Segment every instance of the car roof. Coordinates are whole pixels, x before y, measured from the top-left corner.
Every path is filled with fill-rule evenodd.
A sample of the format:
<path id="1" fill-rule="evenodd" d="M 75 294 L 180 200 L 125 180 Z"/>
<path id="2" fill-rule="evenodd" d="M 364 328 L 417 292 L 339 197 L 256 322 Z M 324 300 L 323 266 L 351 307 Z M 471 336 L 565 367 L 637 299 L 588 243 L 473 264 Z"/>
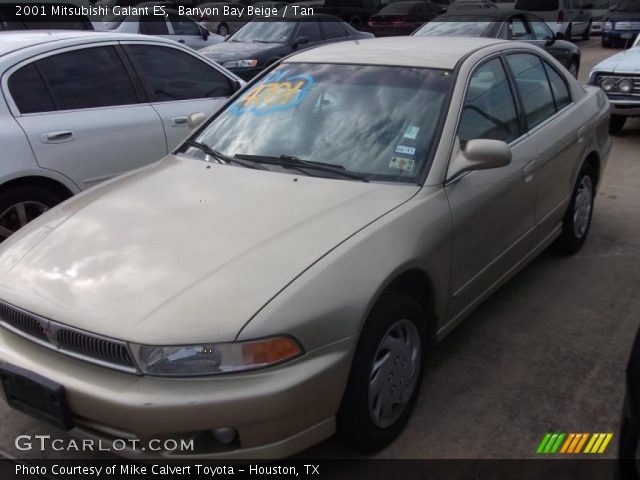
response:
<path id="1" fill-rule="evenodd" d="M 473 52 L 486 47 L 498 44 L 512 45 L 512 42 L 504 40 L 473 37 L 448 37 L 444 43 L 441 37 L 419 36 L 411 37 L 391 37 L 346 41 L 304 50 L 287 58 L 285 63 L 328 63 L 401 66 L 446 69 L 453 69 L 461 59 Z"/>
<path id="2" fill-rule="evenodd" d="M 112 32 L 86 31 L 84 30 L 62 30 L 58 31 L 36 30 L 20 30 L 18 31 L 4 31 L 0 32 L 0 56 L 23 49 L 39 45 L 77 40 L 88 41 L 97 41 L 150 40 L 173 44 L 172 40 L 166 40 L 161 38 L 135 34 L 123 34 Z"/>

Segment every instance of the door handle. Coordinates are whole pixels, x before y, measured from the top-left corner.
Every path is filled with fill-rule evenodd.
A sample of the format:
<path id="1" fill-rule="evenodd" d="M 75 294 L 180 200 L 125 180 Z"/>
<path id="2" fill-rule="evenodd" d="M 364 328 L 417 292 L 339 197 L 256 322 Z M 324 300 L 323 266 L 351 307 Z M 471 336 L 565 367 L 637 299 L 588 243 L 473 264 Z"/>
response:
<path id="1" fill-rule="evenodd" d="M 180 39 L 179 41 L 178 39 L 178 42 L 184 44 L 185 42 L 185 40 L 184 39 Z"/>
<path id="2" fill-rule="evenodd" d="M 73 131 L 55 131 L 43 133 L 40 137 L 42 143 L 62 143 L 74 140 L 75 136 Z"/>
<path id="3" fill-rule="evenodd" d="M 526 183 L 527 182 L 528 183 L 532 181 L 534 177 L 535 170 L 537 169 L 537 161 L 533 160 L 523 168 L 523 175 Z"/>
<path id="4" fill-rule="evenodd" d="M 182 127 L 187 126 L 188 122 L 188 118 L 189 117 L 186 116 L 182 117 L 176 117 L 171 119 L 171 125 L 175 127 Z"/>

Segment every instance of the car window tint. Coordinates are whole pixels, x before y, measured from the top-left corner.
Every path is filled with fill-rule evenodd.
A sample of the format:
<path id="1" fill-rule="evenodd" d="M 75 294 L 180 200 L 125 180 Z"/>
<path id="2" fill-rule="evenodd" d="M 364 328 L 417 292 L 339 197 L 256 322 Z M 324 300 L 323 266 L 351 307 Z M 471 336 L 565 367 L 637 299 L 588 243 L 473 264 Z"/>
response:
<path id="1" fill-rule="evenodd" d="M 133 104 L 139 102 L 130 78 L 114 47 L 113 46 L 82 49 L 51 56 L 37 62 L 38 68 L 50 90 L 58 110 L 83 109 L 109 106 Z"/>
<path id="2" fill-rule="evenodd" d="M 533 38 L 529 32 L 522 18 L 518 17 L 513 17 L 510 21 L 511 39 L 516 40 L 532 40 Z"/>
<path id="3" fill-rule="evenodd" d="M 551 40 L 555 37 L 552 31 L 544 22 L 534 19 L 530 19 L 530 23 L 531 28 L 535 35 L 535 39 L 540 40 Z"/>
<path id="4" fill-rule="evenodd" d="M 167 24 L 163 17 L 159 18 L 153 15 L 144 15 L 140 17 L 139 29 L 139 33 L 143 34 L 152 35 L 168 35 L 169 33 Z"/>
<path id="5" fill-rule="evenodd" d="M 338 38 L 348 36 L 349 34 L 342 24 L 338 22 L 323 22 L 322 25 L 326 39 Z"/>
<path id="6" fill-rule="evenodd" d="M 528 128 L 533 128 L 543 122 L 555 113 L 555 108 L 550 86 L 541 61 L 536 55 L 530 54 L 511 54 L 506 57 L 515 78 L 516 84 L 522 100 L 527 121 Z"/>
<path id="7" fill-rule="evenodd" d="M 160 101 L 167 101 L 204 98 L 227 97 L 233 92 L 230 83 L 226 77 L 213 67 L 191 55 L 173 48 L 154 46 L 128 46 L 127 50 L 138 64 L 155 100 Z"/>
<path id="8" fill-rule="evenodd" d="M 317 21 L 304 21 L 300 23 L 297 35 L 297 38 L 304 37 L 308 38 L 310 43 L 313 42 L 317 42 L 321 40 L 321 36 L 319 26 Z"/>
<path id="9" fill-rule="evenodd" d="M 187 17 L 179 15 L 176 13 L 169 12 L 168 15 L 169 21 L 170 21 L 175 35 L 191 35 L 196 36 L 201 35 L 201 31 L 198 25 Z"/>
<path id="10" fill-rule="evenodd" d="M 508 143 L 519 137 L 519 129 L 515 104 L 509 83 L 501 61 L 496 58 L 480 66 L 471 77 L 466 96 L 458 131 L 459 138 L 463 144 L 468 140 L 477 139 L 492 139 L 504 141 Z"/>
<path id="11" fill-rule="evenodd" d="M 552 90 L 556 105 L 558 111 L 571 103 L 571 97 L 566 82 L 557 71 L 546 62 L 543 62 L 545 70 L 546 70 Z"/>
<path id="12" fill-rule="evenodd" d="M 8 85 L 10 93 L 20 112 L 23 114 L 54 111 L 55 107 L 43 81 L 34 64 L 29 64 L 16 72 L 9 78 Z"/>

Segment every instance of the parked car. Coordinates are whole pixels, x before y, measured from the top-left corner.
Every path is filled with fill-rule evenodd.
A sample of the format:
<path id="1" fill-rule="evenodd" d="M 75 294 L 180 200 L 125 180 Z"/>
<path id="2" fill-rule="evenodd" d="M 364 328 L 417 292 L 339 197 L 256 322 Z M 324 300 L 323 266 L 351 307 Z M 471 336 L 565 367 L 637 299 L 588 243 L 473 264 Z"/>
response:
<path id="1" fill-rule="evenodd" d="M 497 9 L 493 11 L 484 10 L 472 12 L 462 15 L 452 15 L 448 14 L 438 17 L 412 34 L 418 36 L 472 36 L 513 40 L 530 43 L 544 49 L 562 63 L 573 76 L 577 78 L 579 71 L 581 56 L 580 49 L 573 43 L 557 38 L 553 32 L 541 18 L 526 12 Z"/>
<path id="2" fill-rule="evenodd" d="M 590 39 L 591 25 L 593 21 L 591 13 L 589 9 L 589 0 L 517 0 L 514 7 L 517 10 L 532 12 L 543 19 L 555 34 L 560 34 L 566 39 L 570 39 L 574 37 L 580 37 L 584 40 Z"/>
<path id="3" fill-rule="evenodd" d="M 162 37 L 180 43 L 197 50 L 212 45 L 223 42 L 225 37 L 212 33 L 194 19 L 185 15 L 180 15 L 177 10 L 170 8 L 165 8 L 166 14 L 164 20 L 158 19 L 158 16 L 150 12 L 149 15 L 113 15 L 105 19 L 105 27 L 108 31 L 120 33 L 137 33 Z M 156 2 L 147 2 L 151 4 Z"/>
<path id="4" fill-rule="evenodd" d="M 97 19 L 93 19 L 85 15 L 73 15 L 57 16 L 51 15 L 49 8 L 55 6 L 63 6 L 78 7 L 91 5 L 88 1 L 84 2 L 77 0 L 61 0 L 58 2 L 46 2 L 47 8 L 37 16 L 25 15 L 18 15 L 20 5 L 30 6 L 36 3 L 22 0 L 17 0 L 10 3 L 0 3 L 0 31 L 9 30 L 52 30 L 56 29 L 79 30 L 102 30 L 102 23 Z"/>
<path id="5" fill-rule="evenodd" d="M 370 451 L 384 447 L 401 432 L 414 407 L 423 376 L 426 352 L 479 304 L 553 242 L 565 252 L 578 252 L 587 237 L 596 191 L 612 145 L 607 129 L 610 108 L 601 89 L 581 86 L 552 56 L 530 44 L 475 38 L 393 37 L 333 44 L 292 54 L 242 91 L 162 161 L 95 188 L 44 214 L 0 246 L 0 373 L 10 405 L 108 446 L 113 432 L 127 432 L 127 438 L 194 438 L 194 449 L 180 455 L 198 458 L 268 458 L 293 454 L 339 431 L 355 447 Z M 165 458 L 163 452 L 118 450 L 123 456 Z"/>
<path id="6" fill-rule="evenodd" d="M 620 468 L 615 480 L 637 480 L 640 476 L 640 331 L 636 334 L 626 370 L 625 381 L 626 386 L 619 437 L 619 448 L 618 455 Z"/>
<path id="7" fill-rule="evenodd" d="M 436 16 L 442 14 L 447 8 L 438 4 L 423 0 L 410 0 L 408 1 L 398 1 L 392 2 L 383 8 L 376 14 L 370 17 L 368 23 L 368 31 L 372 33 L 377 37 L 400 35 L 409 35 L 424 23 L 433 20 Z"/>
<path id="8" fill-rule="evenodd" d="M 245 24 L 249 20 L 248 16 L 246 19 L 240 18 L 236 15 L 223 15 L 225 6 L 236 11 L 244 11 L 247 7 L 241 3 L 225 2 L 215 2 L 211 3 L 205 3 L 197 6 L 204 12 L 210 11 L 212 13 L 216 7 L 220 13 L 220 15 L 206 14 L 198 18 L 204 27 L 213 32 L 224 37 L 233 33 Z"/>
<path id="9" fill-rule="evenodd" d="M 605 48 L 618 46 L 625 47 L 631 46 L 640 32 L 640 0 L 621 0 L 612 10 L 605 20 L 601 39 L 602 45 Z"/>
<path id="10" fill-rule="evenodd" d="M 241 80 L 195 52 L 171 41 L 135 35 L 88 32 L 34 32 L 0 32 L 0 76 L 2 80 L 2 100 L 0 104 L 0 242 L 37 216 L 66 198 L 103 180 L 162 158 L 187 135 L 187 116 L 195 112 L 214 113 L 240 85 Z"/>
<path id="11" fill-rule="evenodd" d="M 291 19 L 287 21 L 253 21 L 248 23 L 239 30 L 224 43 L 207 47 L 199 52 L 220 64 L 242 78 L 248 80 L 281 58 L 296 51 L 324 44 L 347 40 L 371 38 L 372 34 L 358 31 L 336 17 L 325 15 L 314 15 L 301 20 Z"/>
<path id="12" fill-rule="evenodd" d="M 604 90 L 612 107 L 610 130 L 611 134 L 619 134 L 624 127 L 627 118 L 640 116 L 640 35 L 636 40 L 634 46 L 630 49 L 617 54 L 596 65 L 591 71 L 589 83 L 598 86 Z"/>
<path id="13" fill-rule="evenodd" d="M 609 14 L 611 4 L 611 0 L 589 0 L 588 6 L 592 16 L 591 34 L 601 34 L 603 30 L 605 20 Z"/>

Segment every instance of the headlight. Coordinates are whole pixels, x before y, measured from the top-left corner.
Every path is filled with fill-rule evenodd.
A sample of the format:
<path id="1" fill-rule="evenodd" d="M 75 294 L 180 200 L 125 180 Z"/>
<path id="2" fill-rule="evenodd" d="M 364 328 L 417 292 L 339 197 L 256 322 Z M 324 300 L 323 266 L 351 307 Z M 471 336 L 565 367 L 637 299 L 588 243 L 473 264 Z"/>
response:
<path id="1" fill-rule="evenodd" d="M 607 21 L 608 22 L 604 22 L 603 30 L 613 30 L 614 27 L 613 22 Z"/>
<path id="2" fill-rule="evenodd" d="M 605 92 L 609 92 L 615 89 L 615 80 L 609 77 L 605 77 L 600 80 L 600 86 Z"/>
<path id="3" fill-rule="evenodd" d="M 618 86 L 618 90 L 622 93 L 628 94 L 632 92 L 634 88 L 634 84 L 632 80 L 630 79 L 624 79 L 619 82 Z"/>
<path id="4" fill-rule="evenodd" d="M 248 59 L 246 60 L 238 60 L 228 61 L 223 63 L 222 66 L 228 68 L 239 68 L 254 67 L 257 65 L 258 61 L 255 59 Z"/>
<path id="5" fill-rule="evenodd" d="M 214 344 L 204 344 L 181 346 L 159 346 L 131 345 L 132 350 L 138 361 L 139 366 L 144 374 L 163 376 L 201 376 L 246 371 L 274 365 L 296 358 L 303 353 L 302 349 L 296 341 L 288 337 L 274 337 L 255 341 Z"/>

